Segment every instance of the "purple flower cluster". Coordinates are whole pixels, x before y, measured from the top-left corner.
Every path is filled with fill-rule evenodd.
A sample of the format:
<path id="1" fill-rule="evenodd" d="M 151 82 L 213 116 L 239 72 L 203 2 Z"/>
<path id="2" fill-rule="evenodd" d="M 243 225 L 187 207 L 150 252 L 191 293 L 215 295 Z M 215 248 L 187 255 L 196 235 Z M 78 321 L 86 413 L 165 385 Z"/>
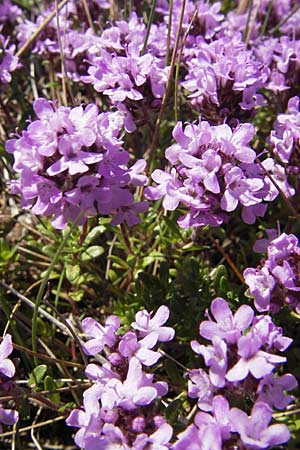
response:
<path id="1" fill-rule="evenodd" d="M 6 84 L 10 83 L 12 78 L 11 73 L 17 68 L 18 64 L 18 59 L 15 55 L 15 45 L 9 45 L 9 40 L 4 37 L 1 32 L 1 25 L 0 27 L 0 84 Z"/>
<path id="2" fill-rule="evenodd" d="M 192 425 L 179 435 L 173 450 L 202 450 L 206 449 L 219 450 L 227 448 L 264 449 L 287 442 L 290 436 L 288 428 L 284 425 L 269 425 L 272 418 L 273 408 L 284 409 L 294 398 L 283 391 L 294 389 L 298 385 L 292 374 L 277 376 L 273 373 L 279 365 L 285 362 L 286 358 L 277 354 L 287 349 L 293 340 L 282 335 L 282 330 L 273 323 L 271 317 L 266 315 L 255 316 L 251 307 L 243 304 L 233 315 L 226 301 L 222 298 L 215 298 L 211 305 L 211 314 L 207 314 L 209 319 L 200 324 L 200 336 L 211 341 L 211 345 L 204 345 L 192 340 L 192 349 L 203 358 L 208 371 L 200 368 L 189 370 L 189 397 L 197 399 L 199 410 Z M 245 399 L 250 399 L 251 406 L 247 405 Z M 231 404 L 245 406 L 231 408 Z"/>
<path id="3" fill-rule="evenodd" d="M 93 29 L 84 27 L 84 21 L 79 20 L 80 26 L 76 25 L 75 17 L 80 16 L 77 2 L 69 2 L 60 12 L 60 31 L 64 45 L 64 58 L 68 76 L 75 82 L 82 82 L 88 84 L 92 84 L 95 90 L 104 94 L 112 104 L 126 111 L 130 118 L 132 113 L 136 122 L 144 122 L 149 115 L 148 108 L 157 110 L 164 92 L 169 70 L 165 65 L 165 50 L 161 51 L 155 32 L 151 31 L 149 50 L 143 55 L 143 47 L 146 34 L 146 27 L 141 18 L 137 17 L 136 13 L 132 13 L 128 21 L 120 20 L 104 30 L 99 37 Z M 41 55 L 47 55 L 53 62 L 54 66 L 55 57 L 60 55 L 57 22 L 55 17 L 45 28 L 37 40 L 32 51 Z M 17 39 L 22 46 L 42 23 L 49 13 L 50 9 L 38 16 L 35 22 L 27 20 L 18 26 Z M 128 131 L 135 130 L 135 124 L 128 125 Z M 60 77 L 60 68 L 58 64 L 56 71 Z M 104 7 L 103 2 L 98 1 L 99 7 Z"/>
<path id="4" fill-rule="evenodd" d="M 16 21 L 18 17 L 20 17 L 22 13 L 21 9 L 17 6 L 12 4 L 11 0 L 3 0 L 1 4 L 0 5 L 0 24 L 12 23 Z"/>
<path id="5" fill-rule="evenodd" d="M 248 7 L 249 5 L 239 0 L 239 7 L 241 7 L 238 14 L 236 10 L 229 12 L 222 24 L 222 30 L 229 31 L 227 30 L 239 31 L 244 33 L 247 28 L 249 34 L 248 38 L 251 44 L 257 45 L 258 42 L 261 42 L 261 27 L 266 25 L 265 34 L 284 20 L 284 23 L 281 25 L 280 30 L 283 34 L 289 35 L 294 37 L 299 36 L 299 10 L 294 12 L 294 14 L 286 20 L 296 3 L 294 0 L 273 0 L 271 5 L 269 0 L 253 0 L 251 11 Z M 266 24 L 265 23 L 266 16 L 268 16 L 268 20 Z"/>
<path id="6" fill-rule="evenodd" d="M 287 113 L 278 115 L 274 125 L 274 130 L 271 131 L 270 142 L 273 148 L 273 152 L 279 157 L 281 161 L 287 165 L 289 173 L 297 175 L 299 174 L 300 158 L 300 122 L 299 101 L 299 97 L 292 97 L 288 103 L 288 109 Z"/>
<path id="7" fill-rule="evenodd" d="M 50 22 L 43 30 L 38 39 L 34 41 L 34 45 L 31 51 L 34 53 L 41 55 L 59 55 L 58 30 L 56 16 Z M 33 21 L 26 19 L 17 26 L 17 41 L 19 42 L 19 46 L 22 47 L 25 43 L 36 31 L 43 23 L 47 17 L 55 8 L 55 4 L 52 4 L 52 7 L 46 8 L 36 17 L 35 21 Z M 65 31 L 71 27 L 71 21 L 69 17 L 76 12 L 73 2 L 68 2 L 68 4 L 61 8 L 59 14 L 59 21 L 61 37 L 65 40 Z"/>
<path id="8" fill-rule="evenodd" d="M 59 55 L 58 33 L 60 33 L 64 47 L 64 52 L 69 58 L 68 46 L 76 46 L 76 42 L 70 45 L 72 33 L 77 29 L 83 40 L 85 33 L 88 29 L 87 16 L 82 2 L 78 2 L 74 0 L 69 0 L 65 6 L 60 9 L 59 14 L 59 31 L 56 16 L 51 20 L 43 30 L 35 41 L 32 50 L 33 53 L 49 57 L 53 61 L 54 57 Z M 47 8 L 45 8 L 32 20 L 26 19 L 17 26 L 17 38 L 20 48 L 42 24 L 49 14 L 56 10 L 55 2 L 48 2 Z M 107 9 L 111 6 L 108 0 L 86 0 L 86 4 L 91 14 L 91 18 L 98 21 L 100 14 L 103 13 L 103 9 Z M 94 32 L 93 33 L 95 41 L 97 38 Z M 88 32 L 92 31 L 90 28 Z"/>
<path id="9" fill-rule="evenodd" d="M 153 317 L 145 310 L 136 313 L 136 320 L 132 324 L 132 330 L 122 335 L 119 330 L 120 322 L 117 316 L 108 316 L 104 327 L 90 317 L 83 320 L 82 327 L 85 334 L 90 338 L 83 346 L 85 353 L 97 357 L 102 351 L 109 361 L 101 366 L 95 363 L 88 364 L 85 373 L 94 384 L 83 393 L 83 409 L 74 409 L 67 419 L 67 425 L 79 428 L 75 436 L 75 443 L 84 450 L 106 449 L 139 450 L 151 449 L 166 450 L 170 447 L 169 442 L 173 433 L 172 428 L 160 414 L 157 406 L 154 402 L 157 398 L 165 395 L 168 390 L 167 382 L 153 381 L 154 375 L 146 372 L 143 366 L 148 367 L 154 365 L 162 355 L 154 349 L 158 342 L 164 342 L 172 340 L 174 336 L 174 330 L 169 327 L 163 326 L 169 316 L 169 309 L 165 306 L 161 306 Z"/>
<path id="10" fill-rule="evenodd" d="M 115 25 L 103 31 L 101 36 L 89 50 L 87 74 L 79 79 L 86 83 L 91 83 L 96 91 L 108 96 L 111 103 L 117 106 L 121 103 L 134 117 L 137 122 L 144 122 L 150 108 L 157 109 L 163 96 L 168 75 L 168 69 L 165 65 L 164 57 L 157 56 L 157 52 L 152 38 L 152 48 L 144 54 L 142 53 L 146 32 L 145 24 L 138 18 L 136 14 L 132 13 L 128 22 L 123 20 L 117 21 Z"/>
<path id="11" fill-rule="evenodd" d="M 299 83 L 300 51 L 300 45 L 299 40 L 296 40 L 287 36 L 283 36 L 279 38 L 270 38 L 264 42 L 260 42 L 254 50 L 257 60 L 261 61 L 264 68 L 265 78 L 265 82 L 264 86 L 277 94 L 287 90 L 294 90 Z"/>
<path id="12" fill-rule="evenodd" d="M 300 249 L 299 242 L 296 236 L 283 233 L 278 237 L 272 240 L 267 247 L 267 259 L 263 260 L 260 266 L 256 268 L 247 268 L 244 272 L 245 281 L 254 300 L 255 305 L 258 311 L 269 311 L 275 313 L 279 311 L 284 305 L 288 305 L 299 314 L 300 312 L 300 275 L 299 271 L 300 257 Z"/>
<path id="13" fill-rule="evenodd" d="M 196 227 L 205 225 L 218 226 L 225 221 L 229 213 L 237 209 L 240 204 L 242 208 L 242 217 L 245 222 L 250 224 L 255 222 L 257 216 L 263 216 L 267 208 L 266 202 L 274 201 L 278 194 L 278 190 L 264 171 L 270 173 L 287 197 L 294 195 L 294 189 L 289 187 L 283 167 L 275 163 L 270 157 L 263 161 L 261 165 L 256 162 L 256 152 L 248 145 L 254 135 L 254 126 L 248 123 L 242 124 L 233 130 L 226 124 L 211 127 L 208 122 L 199 120 L 199 124 L 187 124 L 183 132 L 181 121 L 177 123 L 173 131 L 173 136 L 177 143 L 166 149 L 166 157 L 173 167 L 170 173 L 157 169 L 152 174 L 152 178 L 158 185 L 149 187 L 145 191 L 145 196 L 153 201 L 163 197 L 163 207 L 168 210 L 174 210 L 181 204 L 188 208 L 189 212 L 178 220 L 179 225 L 184 228 L 192 226 Z"/>
<path id="14" fill-rule="evenodd" d="M 187 68 L 187 74 L 182 84 L 185 89 L 193 93 L 189 95 L 192 105 L 212 124 L 220 124 L 224 121 L 238 117 L 241 122 L 251 115 L 255 107 L 264 104 L 262 95 L 257 92 L 264 82 L 264 73 L 261 69 L 262 64 L 254 58 L 253 52 L 246 49 L 240 33 L 235 33 L 228 35 L 222 35 L 208 44 L 200 34 L 196 39 L 192 48 L 187 48 L 185 54 L 185 64 Z"/>
<path id="15" fill-rule="evenodd" d="M 2 340 L 0 347 L 0 389 L 6 396 L 12 389 L 12 385 L 10 379 L 14 376 L 15 372 L 15 367 L 12 361 L 8 357 L 13 351 L 12 339 L 10 335 L 6 334 Z M 4 408 L 2 404 L 0 404 L 0 433 L 2 433 L 2 428 L 1 424 L 7 425 L 11 425 L 15 424 L 18 420 L 18 412 L 12 409 L 8 408 Z"/>
<path id="16" fill-rule="evenodd" d="M 122 148 L 121 131 L 124 125 L 124 115 L 119 112 L 99 113 L 96 105 L 92 104 L 85 107 L 56 107 L 55 103 L 41 98 L 34 102 L 33 106 L 38 119 L 31 122 L 21 136 L 7 141 L 6 146 L 7 151 L 14 154 L 14 169 L 20 176 L 18 180 L 12 182 L 12 192 L 22 195 L 22 204 L 24 208 L 30 208 L 33 213 L 48 216 L 54 216 L 52 223 L 55 228 L 62 229 L 67 225 L 68 220 L 74 220 L 81 214 L 80 223 L 84 223 L 87 217 L 99 214 L 114 215 L 112 224 L 116 225 L 126 220 L 129 225 L 139 223 L 136 213 L 143 212 L 148 208 L 146 202 L 134 203 L 134 197 L 131 190 L 147 183 L 147 177 L 141 174 L 146 164 L 144 160 L 138 160 L 129 168 L 129 154 Z"/>

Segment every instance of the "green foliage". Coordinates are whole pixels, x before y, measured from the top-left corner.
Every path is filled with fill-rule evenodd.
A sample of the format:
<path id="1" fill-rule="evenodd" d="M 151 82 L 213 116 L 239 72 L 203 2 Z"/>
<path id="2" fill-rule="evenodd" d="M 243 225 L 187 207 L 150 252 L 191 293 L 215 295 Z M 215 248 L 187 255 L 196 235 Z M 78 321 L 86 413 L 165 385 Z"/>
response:
<path id="1" fill-rule="evenodd" d="M 39 365 L 34 368 L 29 377 L 28 383 L 31 388 L 35 389 L 35 390 L 39 388 L 47 372 L 47 366 L 43 364 L 41 365 Z"/>
<path id="2" fill-rule="evenodd" d="M 176 340 L 162 345 L 163 356 L 153 370 L 156 376 L 168 382 L 171 389 L 163 401 L 166 408 L 166 416 L 177 432 L 183 429 L 182 416 L 192 421 L 196 410 L 195 404 L 187 395 L 186 369 L 200 367 L 203 362 L 191 349 L 190 340 L 199 339 L 199 322 L 204 319 L 213 297 L 225 297 L 234 310 L 242 304 L 254 305 L 252 299 L 241 280 L 244 268 L 257 266 L 264 255 L 254 253 L 252 247 L 257 238 L 265 237 L 265 230 L 276 227 L 296 234 L 300 233 L 299 218 L 292 217 L 282 198 L 273 203 L 263 219 L 259 219 L 255 225 L 246 225 L 240 218 L 239 212 L 220 228 L 181 229 L 176 222 L 184 210 L 166 214 L 161 201 L 151 202 L 148 212 L 142 216 L 140 224 L 130 228 L 125 225 L 114 227 L 110 224 L 110 217 L 89 218 L 86 227 L 70 226 L 62 232 L 54 230 L 49 219 L 32 216 L 21 208 L 19 199 L 8 193 L 8 179 L 15 176 L 12 169 L 13 157 L 4 150 L 4 141 L 10 133 L 24 128 L 29 117 L 34 115 L 32 104 L 34 83 L 37 83 L 38 94 L 50 98 L 54 92 L 61 102 L 61 79 L 46 77 L 56 64 L 60 67 L 60 56 L 42 60 L 29 53 L 23 60 L 24 70 L 14 73 L 5 102 L 12 118 L 5 125 L 5 137 L 0 144 L 1 195 L 0 248 L 0 267 L 2 284 L 0 292 L 1 324 L 2 332 L 9 330 L 16 345 L 14 355 L 20 380 L 27 384 L 21 396 L 17 386 L 15 400 L 25 427 L 38 420 L 37 413 L 41 405 L 43 417 L 47 420 L 57 414 L 67 414 L 82 404 L 82 391 L 87 388 L 84 370 L 86 362 L 79 348 L 78 338 L 82 338 L 81 319 L 90 316 L 102 322 L 108 314 L 116 314 L 121 318 L 122 332 L 128 329 L 137 312 L 144 309 L 154 311 L 164 304 L 171 310 L 168 324 L 176 329 Z M 174 99 L 170 93 L 158 132 L 158 138 L 147 167 L 148 174 L 166 165 L 165 150 L 173 141 L 172 132 L 174 125 Z M 299 316 L 284 308 L 275 320 L 295 342 L 288 351 L 285 371 L 300 377 L 300 337 Z M 265 89 L 262 93 L 269 102 L 268 107 L 259 107 L 252 121 L 257 131 L 253 146 L 259 153 L 268 147 L 267 139 L 282 105 L 271 101 L 270 94 Z M 151 27 L 156 0 L 139 1 L 113 2 L 95 27 L 98 34 L 106 20 L 110 22 L 121 17 L 128 18 L 134 7 L 140 9 L 138 13 Z M 135 133 L 124 133 L 124 145 L 133 161 L 147 155 L 152 138 L 159 109 L 151 118 L 151 126 L 141 125 Z M 275 421 L 289 426 L 293 437 L 286 447 L 292 450 L 299 448 L 300 426 L 297 390 L 292 408 L 274 416 Z M 199 112 L 191 107 L 186 90 L 178 86 L 179 120 L 198 120 Z M 13 0 L 29 17 L 39 4 L 32 0 Z M 72 89 L 79 104 L 93 101 L 84 89 L 73 84 Z M 222 0 L 221 11 L 224 15 L 237 6 L 237 0 Z M 108 109 L 108 102 L 99 94 L 96 100 L 104 112 Z M 47 444 L 51 441 L 45 426 L 40 435 Z M 183 79 L 186 68 L 180 65 L 179 74 Z M 59 437 L 64 425 L 56 425 Z M 32 66 L 36 72 L 36 80 L 30 73 Z M 143 198 L 142 191 L 137 194 L 139 200 Z M 72 438 L 69 431 L 68 449 Z M 25 302 L 22 296 L 28 298 L 31 304 Z M 172 84 L 170 92 L 175 92 Z"/>
<path id="3" fill-rule="evenodd" d="M 17 260 L 17 246 L 11 246 L 8 241 L 4 238 L 0 236 L 0 271 L 2 268 L 2 270 L 6 269 L 8 265 Z"/>

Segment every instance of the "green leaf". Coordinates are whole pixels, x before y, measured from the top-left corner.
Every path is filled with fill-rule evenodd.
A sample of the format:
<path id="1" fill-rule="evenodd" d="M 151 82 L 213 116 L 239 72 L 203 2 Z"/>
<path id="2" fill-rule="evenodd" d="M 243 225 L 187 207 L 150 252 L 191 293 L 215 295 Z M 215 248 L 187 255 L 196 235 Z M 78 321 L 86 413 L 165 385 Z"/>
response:
<path id="1" fill-rule="evenodd" d="M 74 283 L 78 278 L 80 275 L 80 266 L 78 265 L 74 265 L 66 264 L 66 277 L 70 283 Z"/>
<path id="2" fill-rule="evenodd" d="M 171 422 L 174 422 L 177 418 L 179 414 L 180 410 L 182 406 L 182 403 L 180 399 L 176 399 L 170 403 L 166 409 L 165 414 L 167 420 Z"/>
<path id="3" fill-rule="evenodd" d="M 114 267 L 119 268 L 123 268 L 128 269 L 129 267 L 128 263 L 123 259 L 115 255 L 112 255 L 108 257 L 114 264 Z"/>
<path id="4" fill-rule="evenodd" d="M 228 286 L 227 277 L 223 276 L 221 276 L 220 280 L 220 284 L 219 284 L 221 289 L 226 292 L 228 290 Z"/>
<path id="5" fill-rule="evenodd" d="M 47 391 L 54 391 L 57 387 L 55 382 L 51 376 L 47 374 L 44 380 L 44 389 Z M 59 404 L 60 400 L 60 396 L 58 392 L 54 392 L 50 394 L 48 394 L 49 399 L 54 403 L 57 404 Z"/>
<path id="6" fill-rule="evenodd" d="M 130 254 L 129 256 L 128 254 L 127 261 L 128 265 L 132 268 L 135 267 L 136 262 L 137 260 L 136 256 Z"/>
<path id="7" fill-rule="evenodd" d="M 69 292 L 69 297 L 73 300 L 77 302 L 81 301 L 84 296 L 84 291 L 81 289 L 76 289 L 76 291 L 72 292 L 74 291 Z"/>
<path id="8" fill-rule="evenodd" d="M 103 247 L 95 245 L 94 246 L 88 247 L 82 254 L 82 261 L 88 261 L 92 259 L 96 258 L 100 256 L 104 253 L 104 251 Z"/>
<path id="9" fill-rule="evenodd" d="M 165 255 L 162 254 L 157 252 L 153 252 L 148 256 L 144 257 L 142 261 L 142 267 L 145 268 L 156 261 L 165 261 L 166 259 Z"/>
<path id="10" fill-rule="evenodd" d="M 28 381 L 28 385 L 33 388 L 37 388 L 39 386 L 43 379 L 46 374 L 47 370 L 47 366 L 43 364 L 35 367 L 31 373 Z"/>
<path id="11" fill-rule="evenodd" d="M 178 365 L 174 362 L 170 360 L 165 360 L 164 365 L 165 368 L 169 378 L 175 383 L 180 385 L 183 384 L 183 377 L 181 373 L 180 373 L 178 369 Z"/>
<path id="12" fill-rule="evenodd" d="M 9 262 L 13 257 L 16 252 L 17 248 L 16 246 L 11 248 L 6 240 L 2 237 L 0 239 L 0 267 L 8 264 Z"/>
<path id="13" fill-rule="evenodd" d="M 77 406 L 75 402 L 68 402 L 66 403 L 58 409 L 58 411 L 64 413 L 64 412 L 69 410 L 71 409 L 75 409 Z"/>
<path id="14" fill-rule="evenodd" d="M 105 232 L 106 231 L 106 227 L 102 225 L 101 225 L 94 227 L 88 234 L 85 239 L 85 243 L 88 244 L 89 244 L 99 236 Z"/>
<path id="15" fill-rule="evenodd" d="M 182 235 L 180 231 L 179 226 L 168 217 L 167 216 L 163 216 L 163 219 L 166 223 L 168 227 L 169 231 L 171 231 L 175 237 L 176 237 L 182 241 Z"/>

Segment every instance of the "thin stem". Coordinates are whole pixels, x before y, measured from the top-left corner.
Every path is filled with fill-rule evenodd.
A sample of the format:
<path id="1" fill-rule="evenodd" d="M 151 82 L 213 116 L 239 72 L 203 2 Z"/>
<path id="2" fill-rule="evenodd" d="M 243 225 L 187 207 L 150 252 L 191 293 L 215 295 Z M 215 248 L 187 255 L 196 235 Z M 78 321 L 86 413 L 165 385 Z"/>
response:
<path id="1" fill-rule="evenodd" d="M 66 107 L 68 105 L 66 87 L 67 86 L 71 100 L 71 101 L 74 107 L 75 105 L 75 100 L 72 91 L 69 78 L 68 77 L 65 62 L 64 52 L 61 37 L 60 27 L 59 16 L 59 11 L 58 6 L 59 8 L 58 0 L 55 0 L 55 8 L 57 27 L 57 34 L 58 40 L 61 59 L 62 82 L 63 99 Z"/>
<path id="2" fill-rule="evenodd" d="M 1 307 L 6 317 L 13 332 L 13 334 L 15 338 L 19 344 L 22 342 L 22 338 L 15 324 L 7 306 L 6 302 L 2 296 L 0 298 Z M 26 355 L 22 355 L 22 358 L 27 370 L 30 371 L 31 369 L 32 364 L 30 364 L 30 360 L 28 359 Z M 2 341 L 2 336 L 1 339 Z"/>
<path id="3" fill-rule="evenodd" d="M 14 121 L 10 114 L 10 113 L 7 107 L 6 108 L 6 104 L 3 102 L 1 96 L 0 99 L 0 104 L 1 108 L 3 111 L 10 125 L 12 126 L 14 125 Z"/>
<path id="4" fill-rule="evenodd" d="M 51 259 L 49 257 L 42 254 L 26 248 L 27 247 L 18 246 L 18 250 L 24 253 L 26 253 L 32 256 L 36 257 L 40 259 L 42 259 L 48 264 L 50 263 Z"/>
<path id="5" fill-rule="evenodd" d="M 109 247 L 107 259 L 107 263 L 105 273 L 105 280 L 108 280 L 109 278 L 109 273 L 111 265 L 111 261 L 110 257 L 112 256 L 113 249 L 116 241 L 117 239 L 117 235 L 115 234 Z"/>
<path id="6" fill-rule="evenodd" d="M 198 410 L 198 406 L 196 403 L 190 412 L 187 417 L 187 420 L 190 421 L 197 411 Z"/>
<path id="7" fill-rule="evenodd" d="M 13 347 L 17 350 L 27 353 L 30 355 L 38 357 L 39 359 L 43 359 L 56 364 L 62 364 L 62 363 L 67 366 L 78 368 L 82 368 L 84 367 L 82 364 L 69 361 L 67 361 L 56 358 L 51 357 L 47 355 L 32 351 L 32 350 L 26 348 L 26 347 L 13 343 Z M 0 342 L 2 339 L 4 338 L 0 338 Z"/>
<path id="8" fill-rule="evenodd" d="M 84 8 L 88 23 L 90 27 L 93 31 L 95 34 L 95 30 L 94 26 L 90 12 L 89 8 L 87 4 L 86 0 L 81 0 Z"/>
<path id="9" fill-rule="evenodd" d="M 79 215 L 78 219 L 73 222 L 69 230 L 65 235 L 58 249 L 55 254 L 51 263 L 45 274 L 43 281 L 40 286 L 37 296 L 36 301 L 34 308 L 32 320 L 32 350 L 37 352 L 37 321 L 39 310 L 40 305 L 44 296 L 44 293 L 50 276 L 55 266 L 64 247 L 72 232 L 77 225 L 77 221 L 79 220 Z M 34 358 L 36 366 L 38 363 L 38 359 Z"/>
<path id="10" fill-rule="evenodd" d="M 248 46 L 253 29 L 255 25 L 256 19 L 258 14 L 260 3 L 259 1 L 256 6 L 254 14 L 251 20 L 251 24 L 250 22 L 249 25 L 245 39 L 245 43 L 247 47 Z"/>
<path id="11" fill-rule="evenodd" d="M 300 413 L 300 409 L 298 408 L 299 409 L 289 410 L 282 412 L 274 413 L 273 416 L 274 418 L 278 418 L 286 416 Z"/>
<path id="12" fill-rule="evenodd" d="M 187 29 L 182 40 L 179 53 L 178 55 L 176 67 L 175 72 L 174 93 L 174 112 L 175 122 L 179 121 L 178 120 L 178 83 L 179 77 L 180 63 L 185 43 L 193 23 L 197 15 L 197 9 L 195 9 L 194 13 Z"/>
<path id="13" fill-rule="evenodd" d="M 147 23 L 147 27 L 146 34 L 143 47 L 141 54 L 143 55 L 145 53 L 149 37 L 150 31 L 154 16 L 157 0 L 153 0 L 150 12 L 149 18 Z"/>
<path id="14" fill-rule="evenodd" d="M 56 11 L 61 9 L 67 4 L 68 0 L 62 0 L 55 9 L 52 13 L 50 13 L 44 21 L 38 28 L 28 39 L 18 51 L 16 55 L 19 59 L 23 54 L 36 39 L 42 32 L 47 25 L 52 21 L 56 14 Z"/>
<path id="15" fill-rule="evenodd" d="M 248 4 L 248 0 L 241 0 L 239 3 L 237 10 L 237 14 L 239 15 L 244 13 L 246 9 Z"/>
<path id="16" fill-rule="evenodd" d="M 270 15 L 273 5 L 274 0 L 271 0 L 268 7 L 267 11 L 262 27 L 261 26 L 260 36 L 264 36 L 266 30 Z"/>
<path id="17" fill-rule="evenodd" d="M 217 241 L 217 240 L 214 239 L 210 232 L 208 234 L 209 239 L 211 240 L 218 250 L 222 255 L 225 259 L 230 267 L 238 278 L 242 283 L 243 284 L 245 284 L 245 281 L 243 276 L 234 263 L 224 250 Z"/>
<path id="18" fill-rule="evenodd" d="M 296 3 L 288 15 L 279 22 L 275 27 L 270 30 L 269 34 L 272 34 L 279 30 L 282 26 L 283 25 L 295 14 L 300 7 L 300 3 Z"/>
<path id="19" fill-rule="evenodd" d="M 162 355 L 176 364 L 187 372 L 188 372 L 189 369 L 185 366 L 182 364 L 177 360 L 167 353 L 161 349 L 158 349 L 159 353 L 163 354 Z"/>
<path id="20" fill-rule="evenodd" d="M 152 140 L 149 148 L 147 152 L 148 154 L 148 158 L 151 159 L 153 151 L 156 144 L 160 126 L 164 113 L 167 102 L 172 80 L 174 70 L 176 61 L 177 49 L 178 51 L 180 37 L 181 33 L 184 14 L 186 2 L 186 0 L 183 0 L 182 5 L 180 18 L 177 32 L 173 51 L 171 61 L 169 73 L 165 91 L 162 101 L 162 103 L 157 120 L 156 121 L 155 128 Z"/>
<path id="21" fill-rule="evenodd" d="M 276 181 L 273 177 L 263 165 L 261 161 L 257 158 L 256 159 L 256 160 L 265 173 L 269 178 L 279 192 L 287 206 L 290 210 L 293 216 L 298 217 L 298 213 L 290 201 L 280 187 Z"/>
<path id="22" fill-rule="evenodd" d="M 169 0 L 169 18 L 168 27 L 167 42 L 166 57 L 165 61 L 166 67 L 169 63 L 169 55 L 170 51 L 171 33 L 172 25 L 173 7 L 173 0 Z"/>
<path id="23" fill-rule="evenodd" d="M 130 254 L 134 253 L 132 251 L 131 245 L 128 234 L 126 227 L 124 223 L 121 223 L 120 226 L 123 238 L 127 248 L 129 254 Z"/>
<path id="24" fill-rule="evenodd" d="M 253 5 L 253 0 L 250 0 L 249 2 L 249 6 L 247 18 L 246 27 L 244 33 L 244 37 L 243 35 L 245 42 L 248 37 L 248 33 L 250 22 L 251 16 Z"/>
<path id="25" fill-rule="evenodd" d="M 45 299 L 44 298 L 44 303 L 51 309 L 55 312 L 58 317 L 64 322 L 65 326 L 69 331 L 69 335 L 70 333 L 75 342 L 77 342 L 82 358 L 84 362 L 85 366 L 87 366 L 88 362 L 88 361 L 85 355 L 82 350 L 82 346 L 81 342 L 79 338 L 76 334 L 73 329 L 65 318 L 61 315 L 53 305 Z"/>
<path id="26" fill-rule="evenodd" d="M 32 425 L 8 432 L 2 433 L 0 434 L 0 438 L 11 436 L 17 433 L 21 433 L 26 431 L 30 431 L 33 428 L 39 428 L 44 426 L 51 425 L 52 423 L 60 421 L 65 419 L 66 417 L 66 415 L 61 415 L 63 416 L 57 416 L 59 417 L 49 419 L 49 420 Z"/>
<path id="27" fill-rule="evenodd" d="M 65 269 L 63 269 L 60 275 L 59 279 L 56 293 L 54 303 L 56 309 L 58 306 L 59 299 L 62 286 L 65 275 Z"/>
<path id="28" fill-rule="evenodd" d="M 60 329 L 70 336 L 72 336 L 71 335 L 67 327 L 56 319 L 50 314 L 42 308 L 39 305 L 37 309 L 38 314 L 42 315 L 43 316 L 56 326 L 56 327 Z M 36 304 L 26 297 L 5 283 L 5 282 L 1 280 L 0 283 L 3 287 L 11 292 L 31 308 L 35 310 L 36 306 Z M 22 342 L 21 338 L 19 342 Z M 40 290 L 42 285 L 41 283 Z M 36 352 L 36 349 L 33 350 Z"/>

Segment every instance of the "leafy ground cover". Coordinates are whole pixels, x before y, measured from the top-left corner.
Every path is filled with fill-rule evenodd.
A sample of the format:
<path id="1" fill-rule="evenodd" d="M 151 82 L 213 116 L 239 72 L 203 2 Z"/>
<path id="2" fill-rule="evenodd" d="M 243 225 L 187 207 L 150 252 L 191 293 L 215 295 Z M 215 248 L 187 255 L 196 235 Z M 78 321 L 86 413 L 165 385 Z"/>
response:
<path id="1" fill-rule="evenodd" d="M 1 319 L 0 364 L 0 440 L 2 449 L 167 450 L 231 450 L 300 448 L 299 391 L 300 244 L 299 199 L 300 127 L 299 96 L 300 82 L 300 4 L 295 0 L 250 1 L 158 0 L 149 1 L 65 0 L 61 1 L 3 0 L 0 6 L 0 165 L 1 169 L 0 222 L 0 297 Z"/>

